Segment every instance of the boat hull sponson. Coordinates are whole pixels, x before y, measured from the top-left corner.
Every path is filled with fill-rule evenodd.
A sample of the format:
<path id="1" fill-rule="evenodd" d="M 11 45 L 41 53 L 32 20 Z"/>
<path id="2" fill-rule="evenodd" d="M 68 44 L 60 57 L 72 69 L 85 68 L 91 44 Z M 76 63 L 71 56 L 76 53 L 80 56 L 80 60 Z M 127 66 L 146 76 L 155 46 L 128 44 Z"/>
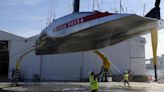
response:
<path id="1" fill-rule="evenodd" d="M 89 21 L 84 22 L 77 25 L 75 25 L 69 28 L 64 29 L 63 34 L 59 33 L 54 34 L 54 36 L 50 36 L 50 35 L 46 37 L 48 39 L 44 40 L 46 39 L 43 40 L 46 41 L 46 44 L 35 50 L 37 55 L 48 54 L 54 54 L 63 53 L 76 52 L 92 50 L 107 47 L 105 46 L 110 46 L 118 43 L 132 37 L 147 33 L 154 29 L 159 29 L 159 21 L 155 19 L 138 16 L 134 14 L 115 14 L 113 15 L 107 16 Z M 41 41 L 40 39 L 37 43 L 37 44 L 41 43 Z M 69 31 L 68 33 L 66 32 Z"/>

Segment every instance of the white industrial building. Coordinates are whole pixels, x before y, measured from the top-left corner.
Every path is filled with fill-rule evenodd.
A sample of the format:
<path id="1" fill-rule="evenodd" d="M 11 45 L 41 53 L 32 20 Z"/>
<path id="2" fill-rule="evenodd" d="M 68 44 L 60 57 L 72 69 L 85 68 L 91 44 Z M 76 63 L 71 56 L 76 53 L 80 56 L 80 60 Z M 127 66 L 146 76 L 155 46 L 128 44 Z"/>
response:
<path id="1" fill-rule="evenodd" d="M 37 56 L 34 51 L 29 54 L 23 58 L 21 65 L 21 77 L 25 79 L 33 79 L 34 74 L 36 74 L 40 75 L 41 80 L 46 80 L 67 81 L 79 81 L 88 78 L 91 71 L 99 72 L 101 68 L 102 64 L 101 60 L 93 51 L 81 52 L 63 54 L 45 55 Z M 144 76 L 146 75 L 145 66 L 145 39 L 141 37 L 134 37 L 136 38 L 129 39 L 118 44 L 108 47 L 101 49 L 100 50 L 112 62 L 112 68 L 111 68 L 113 75 L 118 75 L 116 74 L 124 73 L 125 70 L 129 70 L 131 71 L 133 75 L 139 75 Z M 8 68 L 5 68 L 1 67 L 0 70 L 0 76 L 4 75 L 10 79 L 12 75 L 12 71 L 15 67 L 16 61 L 21 54 L 28 49 L 34 45 L 37 38 L 37 36 L 32 37 L 27 39 L 11 34 L 7 33 L 3 31 L 0 31 L 0 46 L 3 48 L 0 48 L 0 55 L 1 57 L 5 56 L 3 54 L 7 52 L 8 54 L 8 59 L 2 60 L 0 62 L 0 66 L 4 66 Z M 6 42 L 6 46 L 8 49 L 4 51 L 3 49 L 4 49 L 2 45 L 5 41 Z M 5 62 L 9 62 L 7 63 L 7 67 L 4 63 Z M 2 73 L 1 71 L 6 71 L 6 73 Z"/>

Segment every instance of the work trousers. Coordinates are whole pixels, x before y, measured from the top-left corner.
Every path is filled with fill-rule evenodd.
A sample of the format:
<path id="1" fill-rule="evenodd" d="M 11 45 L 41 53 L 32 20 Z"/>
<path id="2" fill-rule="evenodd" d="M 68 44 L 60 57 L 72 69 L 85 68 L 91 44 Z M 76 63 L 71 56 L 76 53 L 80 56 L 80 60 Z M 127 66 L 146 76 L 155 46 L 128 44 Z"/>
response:
<path id="1" fill-rule="evenodd" d="M 91 90 L 91 92 L 98 92 L 98 89 L 94 89 L 96 90 Z"/>

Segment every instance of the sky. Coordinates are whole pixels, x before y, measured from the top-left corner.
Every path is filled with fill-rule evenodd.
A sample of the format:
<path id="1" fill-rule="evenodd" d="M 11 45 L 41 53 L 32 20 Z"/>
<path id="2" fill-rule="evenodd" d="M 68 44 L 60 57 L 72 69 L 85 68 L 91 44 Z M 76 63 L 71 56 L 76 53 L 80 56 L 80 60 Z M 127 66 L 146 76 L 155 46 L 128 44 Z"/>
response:
<path id="1" fill-rule="evenodd" d="M 72 7 L 73 0 L 1 0 L 0 7 L 0 30 L 1 30 L 27 38 L 38 34 L 45 28 L 48 22 L 50 15 L 55 19 L 59 18 L 68 14 L 72 13 L 73 8 Z M 120 0 L 97 0 L 94 5 L 94 8 L 93 5 L 93 1 L 95 0 L 81 0 L 80 11 L 91 11 L 96 10 L 112 12 L 119 12 L 120 10 Z M 122 0 L 122 5 L 123 11 L 120 12 L 129 13 L 140 15 L 142 16 L 146 14 L 154 5 L 155 0 Z M 150 34 L 149 34 L 142 36 L 146 38 L 145 52 L 146 54 L 145 55 L 146 59 L 151 58 L 152 56 L 151 39 Z M 157 33 L 159 33 L 159 38 L 158 50 L 157 54 L 159 55 L 164 54 L 164 30 L 161 30 Z M 164 5 L 164 0 L 161 0 L 161 15 L 163 19 L 164 17 Z M 52 9 L 52 14 L 50 13 L 51 9 Z M 54 8 L 51 8 L 52 4 Z M 145 6 L 145 11 L 144 8 L 144 4 Z"/>

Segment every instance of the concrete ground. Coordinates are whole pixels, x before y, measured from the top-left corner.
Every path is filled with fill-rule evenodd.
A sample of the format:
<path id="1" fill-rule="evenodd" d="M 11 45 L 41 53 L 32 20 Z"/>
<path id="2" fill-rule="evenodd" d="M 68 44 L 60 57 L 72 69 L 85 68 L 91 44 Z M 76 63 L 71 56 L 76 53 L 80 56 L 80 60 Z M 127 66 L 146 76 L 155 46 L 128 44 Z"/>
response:
<path id="1" fill-rule="evenodd" d="M 90 92 L 89 87 L 89 83 L 67 82 L 40 82 L 40 83 L 24 82 L 20 83 L 19 86 L 16 87 L 11 84 L 13 83 L 5 82 L 7 83 L 1 82 L 0 85 L 0 92 Z M 135 82 L 130 82 L 130 87 L 125 87 L 123 86 L 123 82 L 109 82 L 107 83 L 100 83 L 100 88 L 98 92 L 164 92 L 164 83 L 157 83 L 153 82 L 149 83 Z"/>

